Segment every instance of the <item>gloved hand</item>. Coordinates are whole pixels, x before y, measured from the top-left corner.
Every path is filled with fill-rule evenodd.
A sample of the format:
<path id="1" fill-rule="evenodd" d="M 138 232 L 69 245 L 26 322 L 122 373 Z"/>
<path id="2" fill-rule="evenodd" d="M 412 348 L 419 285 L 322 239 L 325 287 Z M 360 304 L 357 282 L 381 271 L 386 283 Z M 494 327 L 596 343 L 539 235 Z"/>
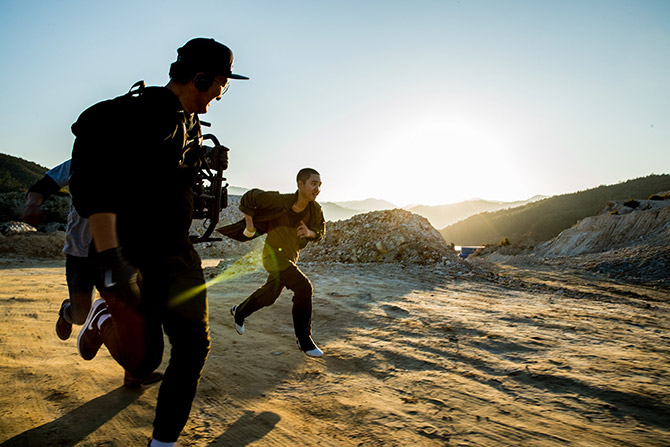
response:
<path id="1" fill-rule="evenodd" d="M 214 169 L 223 171 L 228 169 L 229 163 L 228 148 L 222 145 L 218 145 L 213 147 L 205 147 L 205 155 L 209 158 L 210 162 L 210 166 Z"/>
<path id="2" fill-rule="evenodd" d="M 129 307 L 134 307 L 138 305 L 140 300 L 140 290 L 138 284 L 138 269 L 131 265 L 125 260 L 120 247 L 116 247 L 102 251 L 96 255 L 96 260 L 99 275 L 98 282 L 99 291 L 101 295 L 106 301 Z"/>

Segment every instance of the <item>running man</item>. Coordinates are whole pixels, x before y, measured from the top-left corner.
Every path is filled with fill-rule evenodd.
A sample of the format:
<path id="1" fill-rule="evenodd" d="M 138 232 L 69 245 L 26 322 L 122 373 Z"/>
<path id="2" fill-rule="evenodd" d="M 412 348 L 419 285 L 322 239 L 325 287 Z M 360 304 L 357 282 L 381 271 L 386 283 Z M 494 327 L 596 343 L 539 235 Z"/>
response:
<path id="1" fill-rule="evenodd" d="M 316 201 L 322 184 L 320 174 L 312 168 L 303 168 L 297 175 L 297 192 L 282 194 L 278 192 L 269 192 L 254 188 L 242 196 L 239 208 L 244 213 L 244 219 L 234 224 L 216 229 L 220 233 L 237 240 L 245 241 L 267 233 L 262 256 L 264 268 L 268 271 L 267 281 L 241 304 L 233 306 L 230 311 L 234 318 L 236 331 L 241 335 L 245 333 L 244 320 L 261 308 L 272 305 L 285 287 L 294 292 L 292 313 L 295 333 L 299 348 L 309 357 L 320 357 L 324 354 L 311 338 L 311 325 L 313 288 L 311 282 L 297 266 L 299 252 L 309 242 L 319 242 L 325 233 L 325 222 L 322 208 Z"/>

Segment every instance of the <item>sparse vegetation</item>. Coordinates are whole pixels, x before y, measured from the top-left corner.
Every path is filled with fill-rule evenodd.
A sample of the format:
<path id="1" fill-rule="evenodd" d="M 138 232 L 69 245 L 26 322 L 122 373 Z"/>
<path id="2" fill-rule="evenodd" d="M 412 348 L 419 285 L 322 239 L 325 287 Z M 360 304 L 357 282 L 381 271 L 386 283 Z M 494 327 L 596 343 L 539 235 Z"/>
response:
<path id="1" fill-rule="evenodd" d="M 670 191 L 670 175 L 663 174 L 644 177 L 609 186 L 602 186 L 584 191 L 556 196 L 515 208 L 477 214 L 441 230 L 443 237 L 460 245 L 482 245 L 495 242 L 507 237 L 514 241 L 516 245 L 520 243 L 527 245 L 551 239 L 583 218 L 601 213 L 609 201 L 622 201 L 632 197 L 643 198 L 662 191 Z"/>
<path id="2" fill-rule="evenodd" d="M 498 244 L 498 245 L 502 247 L 509 246 L 511 245 L 511 240 L 510 242 L 509 238 L 505 237 L 505 238 L 501 240 Z"/>
<path id="3" fill-rule="evenodd" d="M 0 193 L 10 192 L 25 191 L 34 183 L 42 177 L 48 169 L 33 162 L 27 161 L 21 158 L 5 154 L 0 154 Z"/>
<path id="4" fill-rule="evenodd" d="M 614 210 L 610 212 L 610 215 L 619 215 L 619 211 L 618 210 Z"/>
<path id="5" fill-rule="evenodd" d="M 670 192 L 667 192 L 662 195 L 657 194 L 653 194 L 650 196 L 649 196 L 648 200 L 660 201 L 665 200 L 670 200 Z"/>

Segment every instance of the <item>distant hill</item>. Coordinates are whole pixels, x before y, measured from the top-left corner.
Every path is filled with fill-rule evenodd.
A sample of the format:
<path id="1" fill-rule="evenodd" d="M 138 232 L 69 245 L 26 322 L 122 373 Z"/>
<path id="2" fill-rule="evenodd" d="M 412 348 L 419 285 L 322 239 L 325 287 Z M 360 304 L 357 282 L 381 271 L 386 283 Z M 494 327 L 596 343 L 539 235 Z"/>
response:
<path id="1" fill-rule="evenodd" d="M 492 201 L 477 199 L 452 204 L 433 206 L 418 205 L 406 208 L 409 211 L 420 215 L 428 219 L 434 228 L 443 228 L 473 215 L 488 211 L 495 211 L 524 205 L 528 203 L 546 198 L 546 196 L 535 196 L 528 200 L 511 202 Z"/>
<path id="2" fill-rule="evenodd" d="M 21 158 L 5 154 L 0 154 L 0 193 L 20 191 L 25 191 L 34 183 L 41 178 L 48 169 L 33 162 L 25 160 Z"/>
<path id="3" fill-rule="evenodd" d="M 378 199 L 372 198 L 367 198 L 369 199 L 352 201 L 334 202 L 334 203 L 344 208 L 345 208 L 362 212 L 367 212 L 383 210 L 389 210 L 399 208 L 392 203 L 385 200 Z"/>
<path id="4" fill-rule="evenodd" d="M 440 231 L 447 242 L 452 242 L 458 245 L 479 245 L 489 243 L 497 243 L 507 237 L 513 244 L 521 242 L 530 244 L 551 239 L 583 218 L 595 215 L 604 209 L 609 201 L 624 200 L 631 198 L 646 199 L 652 194 L 670 190 L 670 175 L 664 174 L 644 177 L 613 185 L 603 186 L 583 191 L 556 196 L 515 208 L 477 214 L 445 228 Z"/>
<path id="5" fill-rule="evenodd" d="M 228 194 L 231 195 L 241 196 L 250 189 L 248 188 L 234 186 L 230 185 L 232 186 L 228 186 Z"/>
<path id="6" fill-rule="evenodd" d="M 357 210 L 346 208 L 336 203 L 332 202 L 319 202 L 323 209 L 325 219 L 328 221 L 333 221 L 344 220 L 348 219 L 357 214 L 361 214 L 363 212 Z"/>
<path id="7" fill-rule="evenodd" d="M 369 199 L 353 201 L 335 202 L 319 202 L 323 208 L 325 219 L 331 221 L 346 220 L 358 214 L 374 211 L 386 210 L 398 208 L 393 203 L 383 200 L 371 198 Z"/>

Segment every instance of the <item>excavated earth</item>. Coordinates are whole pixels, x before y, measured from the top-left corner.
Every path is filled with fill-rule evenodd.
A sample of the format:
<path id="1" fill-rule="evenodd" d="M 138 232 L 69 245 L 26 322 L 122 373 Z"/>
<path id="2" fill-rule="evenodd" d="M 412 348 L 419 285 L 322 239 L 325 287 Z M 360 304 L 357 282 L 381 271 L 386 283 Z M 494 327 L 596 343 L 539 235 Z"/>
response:
<path id="1" fill-rule="evenodd" d="M 309 359 L 296 348 L 291 317 L 291 293 L 285 290 L 275 304 L 248 317 L 244 336 L 237 335 L 229 309 L 254 291 L 267 278 L 260 262 L 261 238 L 247 243 L 225 240 L 199 244 L 207 279 L 212 349 L 204 369 L 189 421 L 178 443 L 196 447 L 227 446 L 408 446 L 652 447 L 669 445 L 670 433 L 670 295 L 665 252 L 667 214 L 654 204 L 647 209 L 609 211 L 577 225 L 536 251 L 513 256 L 498 252 L 461 261 L 423 218 L 401 210 L 367 213 L 345 221 L 328 223 L 326 238 L 301 252 L 300 266 L 314 286 L 313 336 L 325 353 L 323 359 Z M 67 292 L 62 246 L 63 232 L 42 233 L 18 224 L 0 226 L 0 358 L 0 446 L 127 446 L 147 444 L 159 385 L 130 390 L 120 386 L 123 371 L 103 348 L 91 362 L 79 358 L 76 346 L 77 326 L 69 340 L 61 342 L 53 332 L 58 310 Z M 222 212 L 222 225 L 240 219 L 236 198 L 231 197 L 231 206 Z M 194 222 L 193 232 L 200 233 L 202 222 Z M 159 370 L 165 370 L 169 351 Z"/>

